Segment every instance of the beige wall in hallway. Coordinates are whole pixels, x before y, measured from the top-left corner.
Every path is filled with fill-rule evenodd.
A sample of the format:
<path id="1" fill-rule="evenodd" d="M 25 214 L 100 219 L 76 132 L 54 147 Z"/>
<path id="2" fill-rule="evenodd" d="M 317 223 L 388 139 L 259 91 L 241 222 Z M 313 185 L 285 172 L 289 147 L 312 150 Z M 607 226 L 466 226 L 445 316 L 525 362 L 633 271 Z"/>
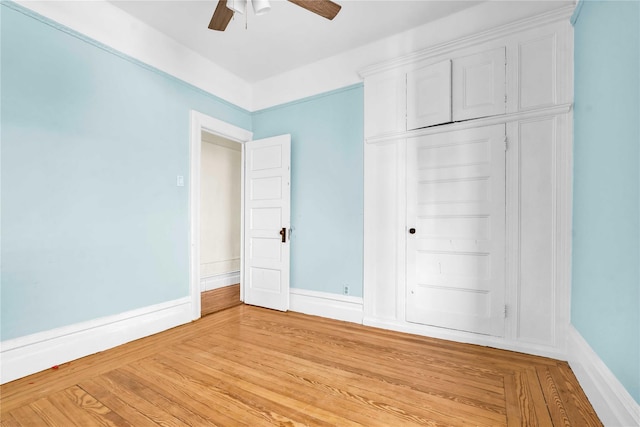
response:
<path id="1" fill-rule="evenodd" d="M 240 270 L 241 214 L 241 144 L 203 132 L 202 137 L 201 160 L 201 247 L 200 258 L 201 266 L 200 273 L 202 278 Z"/>

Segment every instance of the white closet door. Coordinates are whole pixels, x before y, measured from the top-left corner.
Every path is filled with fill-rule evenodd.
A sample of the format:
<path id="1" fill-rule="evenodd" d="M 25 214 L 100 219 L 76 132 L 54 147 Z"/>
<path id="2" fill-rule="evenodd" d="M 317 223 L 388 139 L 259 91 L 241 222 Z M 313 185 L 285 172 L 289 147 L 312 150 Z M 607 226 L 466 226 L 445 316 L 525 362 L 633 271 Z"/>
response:
<path id="1" fill-rule="evenodd" d="M 505 125 L 457 131 L 422 137 L 408 140 L 407 150 L 407 321 L 453 329 L 497 336 L 503 336 L 504 329 L 505 263 Z"/>
<path id="2" fill-rule="evenodd" d="M 411 130 L 434 125 L 451 122 L 451 61 L 448 60 L 416 70 L 407 73 L 407 130 Z"/>
<path id="3" fill-rule="evenodd" d="M 284 311 L 289 309 L 289 283 L 290 245 L 289 240 L 290 218 L 290 134 L 252 141 L 245 143 L 245 200 L 244 204 L 245 214 L 244 303 Z"/>
<path id="4" fill-rule="evenodd" d="M 452 81 L 453 111 L 453 121 L 459 121 L 502 114 L 506 113 L 506 75 L 505 48 L 501 47 L 490 51 L 459 58 L 453 60 Z"/>

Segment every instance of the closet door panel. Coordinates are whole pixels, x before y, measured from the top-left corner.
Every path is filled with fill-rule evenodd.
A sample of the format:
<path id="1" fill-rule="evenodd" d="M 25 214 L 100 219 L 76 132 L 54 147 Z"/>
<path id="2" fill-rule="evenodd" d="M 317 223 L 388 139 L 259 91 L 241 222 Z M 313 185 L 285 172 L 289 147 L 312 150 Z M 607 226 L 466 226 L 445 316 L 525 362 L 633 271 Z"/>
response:
<path id="1" fill-rule="evenodd" d="M 407 73 L 407 130 L 411 130 L 451 121 L 451 60 L 442 62 L 415 70 Z"/>
<path id="2" fill-rule="evenodd" d="M 519 109 L 524 110 L 552 106 L 557 103 L 556 77 L 556 35 L 554 33 L 543 37 L 518 43 L 519 95 Z"/>
<path id="3" fill-rule="evenodd" d="M 520 225 L 518 298 L 519 304 L 517 336 L 519 340 L 543 344 L 553 344 L 555 340 L 554 334 L 556 322 L 556 271 L 555 259 L 556 223 L 555 219 L 556 201 L 556 119 L 552 117 L 533 120 L 519 123 L 519 221 Z"/>
<path id="4" fill-rule="evenodd" d="M 365 146 L 365 209 L 368 213 L 365 217 L 365 234 L 364 257 L 365 264 L 364 279 L 368 287 L 364 296 L 365 302 L 365 317 L 396 320 L 397 316 L 396 309 L 397 304 L 398 272 L 396 257 L 399 235 L 397 226 L 400 222 L 398 202 L 399 190 L 399 179 L 398 160 L 401 155 L 402 140 L 394 143 L 375 145 L 369 144 Z"/>
<path id="5" fill-rule="evenodd" d="M 453 60 L 452 79 L 453 113 L 453 121 L 459 121 L 502 114 L 506 113 L 506 85 L 505 48 L 501 47 L 493 50 L 459 58 Z"/>
<path id="6" fill-rule="evenodd" d="M 407 285 L 406 320 L 412 322 L 502 337 L 504 330 L 505 267 L 505 177 L 504 124 L 487 127 L 443 133 L 409 140 L 407 147 L 407 226 L 406 275 Z"/>

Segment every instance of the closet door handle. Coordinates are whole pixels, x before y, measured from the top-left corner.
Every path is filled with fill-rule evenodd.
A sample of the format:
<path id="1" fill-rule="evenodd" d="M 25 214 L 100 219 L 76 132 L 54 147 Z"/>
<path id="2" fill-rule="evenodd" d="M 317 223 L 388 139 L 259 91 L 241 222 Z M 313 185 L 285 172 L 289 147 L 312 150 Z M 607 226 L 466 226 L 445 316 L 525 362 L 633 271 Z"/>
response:
<path id="1" fill-rule="evenodd" d="M 416 229 L 414 228 L 410 228 L 409 231 L 410 234 L 414 234 L 416 233 Z"/>
<path id="2" fill-rule="evenodd" d="M 286 243 L 286 228 L 283 227 L 280 231 L 279 234 L 281 235 L 282 239 L 282 243 Z"/>

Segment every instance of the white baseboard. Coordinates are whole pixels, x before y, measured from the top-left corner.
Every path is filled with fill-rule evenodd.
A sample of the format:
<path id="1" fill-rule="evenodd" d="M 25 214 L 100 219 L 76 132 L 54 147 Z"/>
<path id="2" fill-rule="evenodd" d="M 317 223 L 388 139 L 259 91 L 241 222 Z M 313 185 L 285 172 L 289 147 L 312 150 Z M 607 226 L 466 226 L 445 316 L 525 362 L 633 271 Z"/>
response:
<path id="1" fill-rule="evenodd" d="M 290 310 L 296 312 L 324 317 L 339 320 L 362 324 L 363 314 L 363 301 L 362 297 L 347 296 L 335 294 L 301 289 L 290 288 Z"/>
<path id="2" fill-rule="evenodd" d="M 212 290 L 240 283 L 240 271 L 234 271 L 230 272 L 201 278 L 200 282 L 201 284 L 201 291 L 203 292 Z"/>
<path id="3" fill-rule="evenodd" d="M 0 342 L 0 383 L 4 383 L 89 355 L 190 322 L 192 311 L 189 297 L 179 299 L 106 317 Z"/>
<path id="4" fill-rule="evenodd" d="M 570 325 L 568 333 L 568 354 L 569 364 L 599 417 L 605 426 L 640 426 L 640 406 L 631 396 L 624 387 L 575 328 Z"/>
<path id="5" fill-rule="evenodd" d="M 430 326 L 411 323 L 388 319 L 382 319 L 366 316 L 363 320 L 364 325 L 390 330 L 435 338 L 463 343 L 473 344 L 495 348 L 551 358 L 561 360 L 566 360 L 566 354 L 560 349 L 553 347 L 521 342 L 506 340 L 502 338 L 465 332 Z"/>

